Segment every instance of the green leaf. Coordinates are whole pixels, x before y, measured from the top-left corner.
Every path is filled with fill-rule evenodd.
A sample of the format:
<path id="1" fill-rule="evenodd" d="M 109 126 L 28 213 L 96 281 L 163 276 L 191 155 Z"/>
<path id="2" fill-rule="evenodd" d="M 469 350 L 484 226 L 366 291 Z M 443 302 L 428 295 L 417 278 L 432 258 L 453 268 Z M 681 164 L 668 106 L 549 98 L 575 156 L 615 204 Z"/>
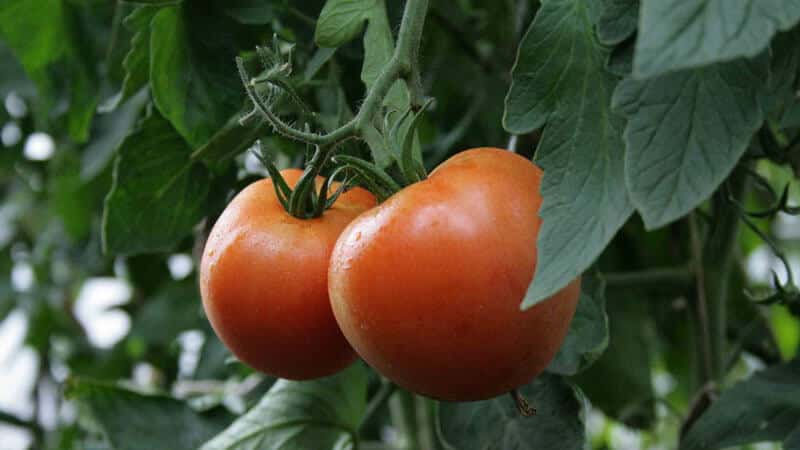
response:
<path id="1" fill-rule="evenodd" d="M 199 355 L 198 362 L 193 377 L 200 380 L 225 378 L 228 374 L 228 367 L 226 363 L 232 356 L 231 352 L 225 346 L 209 326 L 205 333 L 205 339 Z"/>
<path id="2" fill-rule="evenodd" d="M 392 56 L 394 49 L 394 41 L 387 15 L 385 0 L 328 0 L 320 15 L 316 30 L 315 39 L 318 45 L 325 47 L 338 47 L 350 41 L 360 34 L 366 20 L 367 26 L 363 37 L 364 55 L 361 78 L 368 90 L 372 87 L 381 72 Z M 390 165 L 394 159 L 378 135 L 379 129 L 367 128 L 365 139 L 372 152 L 373 159 L 379 167 L 384 168 Z M 405 84 L 398 80 L 393 85 L 383 102 L 391 111 L 406 111 L 409 106 L 409 95 Z M 390 121 L 387 128 L 391 128 L 394 122 Z"/>
<path id="3" fill-rule="evenodd" d="M 717 62 L 729 61 L 741 57 L 754 57 L 763 51 L 777 31 L 790 29 L 800 18 L 800 1 L 794 0 L 642 0 L 640 32 L 637 39 L 634 72 L 637 77 L 649 77 L 681 69 L 704 66 Z"/>
<path id="4" fill-rule="evenodd" d="M 191 151 L 184 141 L 164 118 L 152 111 L 135 132 L 127 137 L 118 150 L 119 154 L 115 164 L 112 187 L 106 199 L 103 220 L 103 237 L 104 249 L 108 252 L 118 254 L 131 254 L 164 251 L 174 248 L 180 239 L 189 234 L 194 226 L 203 216 L 203 206 L 208 193 L 209 175 L 202 165 L 190 160 Z"/>
<path id="5" fill-rule="evenodd" d="M 88 145 L 84 148 L 82 156 L 82 164 L 80 175 L 82 180 L 88 181 L 94 178 L 104 170 L 112 159 L 117 149 L 127 135 L 129 134 L 149 97 L 144 89 L 130 98 L 117 108 L 110 112 L 98 116 L 92 138 Z"/>
<path id="6" fill-rule="evenodd" d="M 534 279 L 522 304 L 523 309 L 529 307 L 548 297 L 566 285 L 592 263 L 632 212 L 623 181 L 623 147 L 620 134 L 622 121 L 611 113 L 609 106 L 616 79 L 603 69 L 608 52 L 595 42 L 589 8 L 584 0 L 551 0 L 544 3 L 520 45 L 512 76 L 512 84 L 506 100 L 504 123 L 507 130 L 519 134 L 527 133 L 547 123 L 534 160 L 544 171 L 541 189 L 543 200 L 540 212 L 543 221 L 538 240 L 538 262 Z"/>
<path id="7" fill-rule="evenodd" d="M 800 450 L 800 422 L 798 422 L 797 427 L 788 435 L 784 441 L 783 445 L 785 450 Z"/>
<path id="8" fill-rule="evenodd" d="M 192 277 L 185 280 L 173 282 L 164 287 L 154 296 L 146 301 L 133 317 L 130 335 L 134 337 L 141 337 L 145 342 L 165 347 L 173 343 L 180 333 L 192 329 L 202 328 L 205 319 L 203 314 L 197 280 Z"/>
<path id="9" fill-rule="evenodd" d="M 562 375 L 574 375 L 584 370 L 590 366 L 601 356 L 608 346 L 609 340 L 609 330 L 608 317 L 605 311 L 605 281 L 592 275 L 583 275 L 582 283 L 578 306 L 570 325 L 569 331 L 557 355 L 547 368 L 549 372 Z"/>
<path id="10" fill-rule="evenodd" d="M 367 370 L 360 364 L 356 364 L 336 375 L 312 381 L 299 382 L 284 380 L 277 381 L 259 403 L 220 434 L 202 446 L 202 450 L 241 450 L 262 449 L 279 450 L 302 449 L 331 449 L 334 444 L 355 434 L 366 408 L 367 382 Z"/>
<path id="11" fill-rule="evenodd" d="M 243 125 L 239 123 L 240 114 L 235 114 L 228 121 L 207 143 L 196 150 L 192 155 L 193 159 L 203 161 L 208 164 L 224 161 L 234 157 L 250 148 L 258 138 L 263 136 L 269 131 L 269 127 L 265 122 L 257 121 L 254 123 Z"/>
<path id="12" fill-rule="evenodd" d="M 642 428 L 648 427 L 655 417 L 653 399 L 652 373 L 650 366 L 654 343 L 651 331 L 653 324 L 642 298 L 637 294 L 607 290 L 606 296 L 609 300 L 606 305 L 610 326 L 610 337 L 608 347 L 601 357 L 590 367 L 576 376 L 574 380 L 585 393 L 593 405 L 607 415 L 631 427 Z"/>
<path id="13" fill-rule="evenodd" d="M 67 128 L 71 137 L 80 143 L 87 139 L 98 98 L 96 77 L 93 62 L 86 58 L 84 47 L 90 38 L 81 34 L 73 21 L 73 6 L 61 0 L 52 1 L 33 7 L 31 0 L 5 0 L 0 5 L 0 36 L 14 52 L 46 103 L 45 110 L 48 114 L 66 90 L 68 103 Z"/>
<path id="14" fill-rule="evenodd" d="M 212 137 L 244 103 L 244 92 L 234 64 L 234 58 L 245 39 L 236 23 L 226 16 L 217 15 L 205 8 L 192 8 L 183 4 L 162 8 L 154 17 L 151 24 L 150 57 L 150 77 L 154 101 L 159 110 L 194 149 L 206 144 Z"/>
<path id="15" fill-rule="evenodd" d="M 763 83 L 767 78 L 764 57 L 754 61 L 741 61 L 665 75 L 645 82 L 627 78 L 618 85 L 613 100 L 614 107 L 628 118 L 624 136 L 627 148 L 625 164 L 625 178 L 632 201 L 643 218 L 647 229 L 654 229 L 667 224 L 685 215 L 708 197 L 728 175 L 746 149 L 753 134 L 761 126 L 762 118 L 759 97 Z"/>
<path id="16" fill-rule="evenodd" d="M 125 74 L 120 92 L 109 101 L 100 107 L 101 112 L 108 112 L 115 109 L 137 93 L 149 83 L 150 58 L 150 24 L 153 18 L 160 8 L 156 6 L 139 6 L 125 18 L 124 25 L 134 33 L 131 41 L 130 48 L 122 63 Z"/>
<path id="17" fill-rule="evenodd" d="M 638 19 L 639 7 L 639 0 L 604 0 L 600 16 L 597 25 L 597 32 L 599 40 L 606 45 L 617 45 L 632 35 L 636 31 Z"/>
<path id="18" fill-rule="evenodd" d="M 91 228 L 93 217 L 93 197 L 89 186 L 85 184 L 79 175 L 80 164 L 75 154 L 66 154 L 50 167 L 57 168 L 57 172 L 50 175 L 49 198 L 49 205 L 55 215 L 59 217 L 64 229 L 69 236 L 77 241 L 87 236 Z"/>
<path id="19" fill-rule="evenodd" d="M 681 450 L 711 450 L 758 442 L 784 440 L 796 428 L 800 414 L 800 360 L 793 361 L 766 369 L 724 391 L 720 397 L 708 408 L 687 433 L 680 447 Z"/>
<path id="20" fill-rule="evenodd" d="M 796 102 L 796 97 L 794 93 L 795 87 L 798 77 L 798 67 L 800 67 L 800 54 L 797 50 L 800 45 L 800 27 L 797 27 L 788 32 L 778 34 L 770 45 L 770 69 L 766 92 L 762 99 L 762 108 L 770 118 L 777 113 L 778 117 Z"/>
<path id="21" fill-rule="evenodd" d="M 338 47 L 352 40 L 360 34 L 366 21 L 371 17 L 372 12 L 376 5 L 376 0 L 328 0 L 320 13 L 315 30 L 315 41 L 319 47 Z"/>
<path id="22" fill-rule="evenodd" d="M 165 6 L 172 5 L 179 3 L 184 0 L 122 0 L 128 3 L 132 3 L 136 4 L 149 5 Z"/>
<path id="23" fill-rule="evenodd" d="M 0 38 L 0 59 L 3 63 L 0 67 L 0 98 L 4 98 L 11 92 L 16 92 L 21 95 L 32 96 L 35 94 L 35 88 L 32 84 L 30 79 L 26 76 L 24 69 L 14 56 L 10 50 Z M 0 112 L 4 111 L 0 108 Z"/>
<path id="24" fill-rule="evenodd" d="M 182 402 L 166 396 L 146 395 L 106 383 L 75 379 L 68 381 L 67 396 L 73 398 L 88 409 L 93 419 L 104 433 L 112 447 L 117 450 L 166 449 L 195 449 L 230 422 L 230 417 L 218 411 L 212 414 L 199 414 Z"/>
<path id="25" fill-rule="evenodd" d="M 544 373 L 531 383 L 522 387 L 519 391 L 538 412 L 533 417 L 524 417 L 518 412 L 514 401 L 508 395 L 480 402 L 458 403 L 441 402 L 439 406 L 439 430 L 444 440 L 454 448 L 461 450 L 526 450 L 541 449 L 582 450 L 587 446 L 584 419 L 585 399 L 580 391 L 562 378 Z"/>
<path id="26" fill-rule="evenodd" d="M 268 24 L 276 18 L 276 10 L 282 6 L 274 6 L 274 0 L 228 0 L 223 7 L 226 14 L 243 24 L 250 25 L 263 25 Z"/>

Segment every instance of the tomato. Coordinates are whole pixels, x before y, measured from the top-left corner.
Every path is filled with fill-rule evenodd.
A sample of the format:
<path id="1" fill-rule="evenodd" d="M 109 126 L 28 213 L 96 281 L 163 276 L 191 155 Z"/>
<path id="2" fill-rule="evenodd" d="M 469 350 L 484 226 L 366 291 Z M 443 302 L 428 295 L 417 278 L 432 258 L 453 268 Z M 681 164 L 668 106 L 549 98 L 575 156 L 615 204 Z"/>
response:
<path id="1" fill-rule="evenodd" d="M 481 400 L 502 394 L 529 382 L 546 368 L 562 343 L 575 310 L 581 284 L 578 278 L 558 293 L 524 312 L 519 307 L 535 271 L 539 219 L 541 170 L 525 158 L 501 149 L 479 148 L 457 154 L 437 168 L 428 179 L 409 186 L 353 221 L 341 235 L 332 253 L 329 277 L 329 292 L 335 317 L 347 339 L 366 362 L 403 388 L 438 399 L 453 401 Z"/>
<path id="2" fill-rule="evenodd" d="M 226 208 L 212 229 L 203 253 L 200 271 L 200 285 L 204 309 L 216 333 L 229 349 L 244 363 L 262 372 L 284 378 L 298 380 L 315 378 L 332 374 L 348 366 L 357 357 L 334 321 L 327 292 L 327 273 L 331 251 L 340 233 L 353 218 L 376 203 L 370 192 L 358 188 L 347 191 L 319 218 L 303 220 L 291 216 L 284 210 L 277 197 L 271 180 L 265 178 L 250 185 L 238 194 Z M 291 186 L 296 183 L 302 172 L 294 168 L 280 172 Z"/>

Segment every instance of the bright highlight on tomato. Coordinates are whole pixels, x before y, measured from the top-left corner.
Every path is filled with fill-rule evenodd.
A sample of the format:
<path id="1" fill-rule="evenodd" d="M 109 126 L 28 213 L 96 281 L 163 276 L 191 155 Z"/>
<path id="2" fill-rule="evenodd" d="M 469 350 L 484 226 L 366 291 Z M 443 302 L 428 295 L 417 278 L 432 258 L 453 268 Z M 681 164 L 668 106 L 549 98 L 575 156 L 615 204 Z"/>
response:
<path id="1" fill-rule="evenodd" d="M 341 235 L 333 251 L 329 275 L 329 291 L 335 317 L 349 342 L 366 362 L 403 388 L 432 397 L 452 401 L 480 400 L 500 395 L 532 380 L 549 364 L 563 341 L 576 307 L 581 282 L 578 278 L 554 296 L 523 312 L 519 307 L 534 273 L 539 220 L 541 170 L 523 157 L 501 149 L 481 148 L 459 153 L 438 167 L 428 179 L 410 186 L 354 220 Z"/>
<path id="2" fill-rule="evenodd" d="M 357 188 L 347 191 L 319 218 L 303 220 L 291 216 L 284 210 L 277 197 L 271 180 L 265 179 L 251 184 L 233 199 L 214 226 L 205 247 L 201 263 L 200 284 L 205 311 L 216 333 L 229 349 L 243 362 L 262 372 L 284 378 L 298 380 L 315 378 L 332 374 L 348 366 L 356 356 L 340 331 L 333 317 L 327 291 L 327 277 L 330 254 L 340 233 L 353 218 L 376 203 L 370 192 Z M 280 173 L 292 187 L 303 173 L 299 170 L 289 169 Z"/>

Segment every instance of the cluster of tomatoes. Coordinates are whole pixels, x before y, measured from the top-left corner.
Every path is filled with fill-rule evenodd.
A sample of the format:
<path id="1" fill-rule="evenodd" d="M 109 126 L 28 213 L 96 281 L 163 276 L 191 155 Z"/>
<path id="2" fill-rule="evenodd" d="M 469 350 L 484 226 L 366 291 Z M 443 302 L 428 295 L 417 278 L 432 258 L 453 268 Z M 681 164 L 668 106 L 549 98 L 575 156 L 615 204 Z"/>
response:
<path id="1" fill-rule="evenodd" d="M 330 375 L 352 364 L 358 356 L 383 375 L 408 390 L 438 399 L 457 401 L 485 399 L 510 391 L 538 376 L 554 356 L 566 334 L 577 303 L 580 282 L 578 278 L 554 296 L 523 312 L 519 307 L 536 267 L 536 243 L 539 226 L 541 170 L 527 159 L 500 149 L 482 148 L 461 152 L 439 166 L 428 178 L 403 189 L 378 206 L 372 194 L 360 188 L 349 189 L 319 218 L 300 220 L 285 212 L 269 179 L 253 183 L 235 197 L 214 226 L 203 253 L 200 282 L 204 308 L 217 334 L 240 360 L 258 370 L 283 378 L 302 380 Z M 290 168 L 281 172 L 289 184 L 295 183 L 302 172 Z"/>

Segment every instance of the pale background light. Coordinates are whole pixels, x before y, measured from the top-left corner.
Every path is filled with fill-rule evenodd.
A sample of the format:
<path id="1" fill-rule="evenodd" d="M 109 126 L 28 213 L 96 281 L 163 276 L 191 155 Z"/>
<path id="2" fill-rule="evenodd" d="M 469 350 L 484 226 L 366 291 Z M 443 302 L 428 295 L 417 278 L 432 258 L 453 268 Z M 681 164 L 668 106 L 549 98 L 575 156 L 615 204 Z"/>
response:
<path id="1" fill-rule="evenodd" d="M 192 272 L 194 265 L 192 257 L 187 254 L 173 254 L 168 258 L 167 262 L 172 278 L 176 280 L 184 279 Z"/>
<path id="2" fill-rule="evenodd" d="M 122 305 L 129 301 L 132 293 L 131 287 L 124 281 L 109 277 L 101 278 L 89 278 L 81 287 L 74 306 L 74 312 L 76 317 L 85 330 L 91 343 L 100 348 L 110 348 L 127 335 L 131 325 L 128 314 L 114 307 Z"/>
<path id="3" fill-rule="evenodd" d="M 11 92 L 5 97 L 4 105 L 9 115 L 15 118 L 19 118 L 24 117 L 27 113 L 28 109 L 24 99 L 15 92 Z"/>
<path id="4" fill-rule="evenodd" d="M 22 132 L 19 126 L 14 122 L 7 122 L 3 127 L 1 132 L 0 130 L 0 140 L 4 146 L 9 147 L 17 144 L 21 140 L 22 136 Z"/>
<path id="5" fill-rule="evenodd" d="M 44 161 L 51 158 L 55 150 L 55 145 L 52 137 L 45 133 L 39 132 L 34 132 L 28 136 L 24 146 L 23 153 L 26 158 L 35 161 Z"/>

